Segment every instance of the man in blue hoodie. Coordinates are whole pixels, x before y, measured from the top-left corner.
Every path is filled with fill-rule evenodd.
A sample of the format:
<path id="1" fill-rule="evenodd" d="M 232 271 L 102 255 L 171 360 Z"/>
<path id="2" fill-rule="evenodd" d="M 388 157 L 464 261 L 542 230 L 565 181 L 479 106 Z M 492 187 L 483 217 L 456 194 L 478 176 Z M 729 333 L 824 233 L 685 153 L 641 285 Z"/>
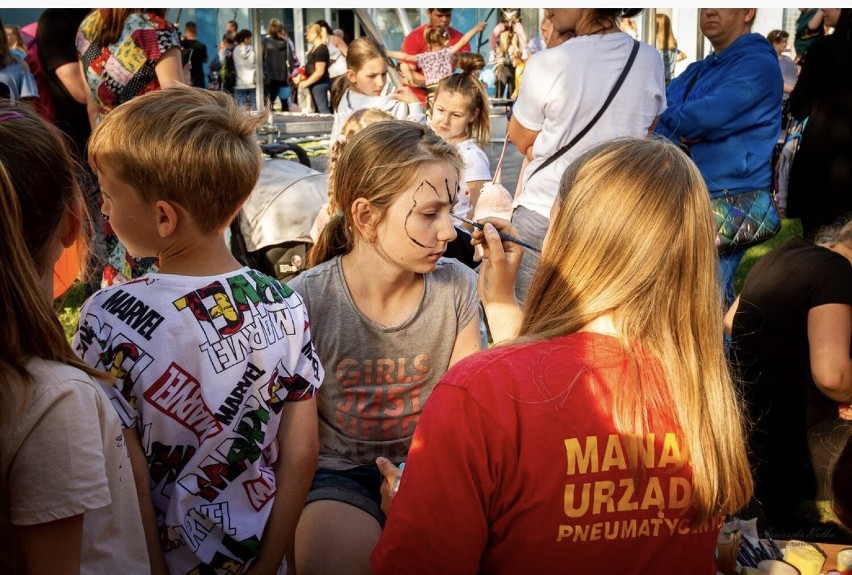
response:
<path id="1" fill-rule="evenodd" d="M 669 84 L 666 91 L 667 108 L 660 117 L 655 132 L 689 147 L 692 157 L 702 174 L 712 197 L 718 197 L 725 191 L 730 194 L 770 189 L 772 173 L 771 156 L 780 128 L 780 114 L 783 91 L 783 82 L 775 51 L 763 36 L 750 32 L 757 9 L 727 9 L 701 8 L 700 25 L 702 32 L 712 45 L 713 51 L 703 60 L 692 64 Z M 740 249 L 729 253 L 720 254 L 720 280 L 726 291 L 728 306 L 734 300 L 733 277 L 746 249 Z"/>

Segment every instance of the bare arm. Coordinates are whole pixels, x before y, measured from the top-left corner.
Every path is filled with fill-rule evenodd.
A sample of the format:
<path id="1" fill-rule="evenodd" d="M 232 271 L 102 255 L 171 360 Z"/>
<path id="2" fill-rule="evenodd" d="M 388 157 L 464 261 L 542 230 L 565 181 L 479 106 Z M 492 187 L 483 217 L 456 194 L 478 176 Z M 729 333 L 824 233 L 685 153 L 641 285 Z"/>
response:
<path id="1" fill-rule="evenodd" d="M 406 52 L 386 50 L 386 54 L 390 57 L 402 61 L 416 63 L 417 60 L 416 55 L 407 54 Z"/>
<path id="2" fill-rule="evenodd" d="M 738 308 L 740 300 L 738 295 L 726 313 L 723 320 L 724 330 L 726 334 L 730 335 L 732 332 L 732 328 L 734 317 Z"/>
<path id="3" fill-rule="evenodd" d="M 76 62 L 69 62 L 58 67 L 55 71 L 58 79 L 66 90 L 79 104 L 87 104 L 87 94 L 89 90 L 86 83 L 79 73 L 80 65 Z"/>
<path id="4" fill-rule="evenodd" d="M 522 320 L 522 311 L 515 297 L 515 284 L 524 249 L 513 242 L 503 241 L 497 234 L 498 230 L 517 237 L 517 233 L 510 222 L 497 218 L 487 218 L 481 221 L 490 223 L 482 230 L 473 230 L 473 243 L 482 245 L 484 251 L 482 263 L 479 271 L 478 290 L 487 318 L 493 341 L 497 343 L 515 338 L 519 332 Z"/>
<path id="5" fill-rule="evenodd" d="M 181 52 L 179 48 L 173 47 L 165 52 L 155 66 L 155 73 L 162 89 L 175 84 L 187 84 L 186 80 L 184 76 L 184 71 L 181 60 Z"/>
<path id="6" fill-rule="evenodd" d="M 84 515 L 80 514 L 71 517 L 36 525 L 15 527 L 16 538 L 25 563 L 24 572 L 30 575 L 78 575 L 80 570 Z"/>
<path id="7" fill-rule="evenodd" d="M 340 51 L 345 58 L 348 54 L 348 47 L 346 43 L 342 39 L 335 35 L 333 35 L 332 38 L 335 45 Z"/>
<path id="8" fill-rule="evenodd" d="M 298 83 L 298 86 L 305 88 L 310 86 L 317 82 L 324 75 L 326 68 L 327 64 L 325 62 L 317 61 L 315 64 L 315 69 L 313 73 L 307 78 Z"/>
<path id="9" fill-rule="evenodd" d="M 852 337 L 852 306 L 844 304 L 826 304 L 809 309 L 808 318 L 808 336 L 811 370 L 815 383 L 822 393 L 837 402 L 852 403 L 852 364 L 849 357 L 850 341 Z"/>
<path id="10" fill-rule="evenodd" d="M 515 145 L 519 152 L 529 157 L 531 150 L 539 131 L 535 131 L 529 130 L 521 125 L 513 116 L 509 123 L 507 134 L 510 141 Z"/>
<path id="11" fill-rule="evenodd" d="M 485 29 L 487 23 L 483 21 L 479 23 L 473 28 L 460 38 L 460 40 L 450 47 L 450 52 L 455 53 L 462 49 L 476 34 Z"/>
<path id="12" fill-rule="evenodd" d="M 133 473 L 149 558 L 151 573 L 155 575 L 168 575 L 168 571 L 159 539 L 155 513 L 151 496 L 149 468 L 147 462 L 138 432 L 135 428 L 122 429 L 129 456 Z"/>
<path id="13" fill-rule="evenodd" d="M 479 329 L 479 315 L 477 312 L 456 337 L 455 343 L 448 367 L 452 367 L 456 363 L 462 359 L 476 352 L 481 350 L 481 337 Z"/>
<path id="14" fill-rule="evenodd" d="M 98 106 L 94 99 L 94 96 L 91 90 L 87 88 L 86 93 L 86 107 L 91 129 L 94 129 L 96 125 L 99 112 Z M 82 62 L 80 62 L 78 67 L 81 80 L 84 85 L 88 86 L 87 80 Z"/>
<path id="15" fill-rule="evenodd" d="M 258 558 L 246 575 L 276 574 L 285 556 L 293 557 L 295 530 L 316 469 L 319 443 L 316 398 L 302 401 L 285 403 L 276 439 L 279 449 L 279 456 L 275 465 L 276 493 L 271 512 L 262 536 Z"/>

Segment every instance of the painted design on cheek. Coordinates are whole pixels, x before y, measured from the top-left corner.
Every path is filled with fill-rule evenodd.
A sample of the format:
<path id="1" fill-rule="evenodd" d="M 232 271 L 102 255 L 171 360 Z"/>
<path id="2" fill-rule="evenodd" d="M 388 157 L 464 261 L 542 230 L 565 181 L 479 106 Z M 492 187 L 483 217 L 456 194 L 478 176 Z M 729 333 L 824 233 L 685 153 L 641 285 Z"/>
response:
<path id="1" fill-rule="evenodd" d="M 427 249 L 432 249 L 437 247 L 437 243 L 430 246 L 426 245 L 414 238 L 408 229 L 409 220 L 417 206 L 417 196 L 425 186 L 429 186 L 438 198 L 440 197 L 436 188 L 428 181 L 423 181 L 417 188 L 414 193 L 412 199 L 412 205 L 406 216 L 404 224 L 405 231 L 411 241 L 420 247 Z"/>

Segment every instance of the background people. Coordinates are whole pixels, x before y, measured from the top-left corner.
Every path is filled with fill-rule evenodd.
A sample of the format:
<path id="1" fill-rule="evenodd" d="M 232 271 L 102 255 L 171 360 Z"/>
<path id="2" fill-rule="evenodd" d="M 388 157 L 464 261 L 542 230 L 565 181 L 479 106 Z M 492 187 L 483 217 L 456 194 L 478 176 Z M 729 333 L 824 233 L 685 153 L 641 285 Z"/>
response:
<path id="1" fill-rule="evenodd" d="M 298 66 L 298 59 L 295 54 L 295 46 L 278 19 L 272 19 L 269 23 L 267 36 L 263 40 L 264 92 L 267 105 L 272 107 L 277 99 L 280 99 L 281 111 L 290 112 L 290 77 L 292 73 Z"/>
<path id="2" fill-rule="evenodd" d="M 670 83 L 666 91 L 667 107 L 657 125 L 657 132 L 689 148 L 691 156 L 703 174 L 711 197 L 757 190 L 769 190 L 772 178 L 771 156 L 780 131 L 780 114 L 783 84 L 776 52 L 762 35 L 750 33 L 756 9 L 723 9 L 705 8 L 700 11 L 700 28 L 714 49 L 704 60 L 692 64 Z M 740 248 L 720 254 L 721 284 L 729 306 L 734 298 L 733 277 L 746 249 Z"/>
<path id="3" fill-rule="evenodd" d="M 767 39 L 773 47 L 777 53 L 784 83 L 783 90 L 784 90 L 783 101 L 786 102 L 796 83 L 798 72 L 797 66 L 793 59 L 784 54 L 789 44 L 789 33 L 783 30 L 773 30 L 767 35 Z"/>
<path id="4" fill-rule="evenodd" d="M 181 41 L 184 49 L 191 49 L 192 53 L 189 60 L 190 64 L 190 85 L 195 87 L 206 88 L 204 68 L 204 64 L 207 64 L 208 60 L 207 46 L 203 43 L 197 40 L 197 26 L 195 22 L 189 20 L 184 27 L 184 36 Z"/>
<path id="5" fill-rule="evenodd" d="M 83 19 L 76 37 L 76 47 L 87 86 L 86 99 L 90 124 L 92 128 L 115 107 L 141 94 L 185 82 L 181 58 L 179 37 L 175 28 L 165 20 L 165 10 L 103 9 L 93 11 Z M 140 277 L 149 271 L 156 270 L 156 258 L 136 259 L 129 255 L 114 233 L 108 219 L 104 218 L 103 223 L 106 257 L 102 277 L 102 286 L 108 286 Z"/>
<path id="6" fill-rule="evenodd" d="M 252 33 L 247 29 L 242 29 L 235 36 L 235 46 L 233 52 L 233 59 L 235 75 L 234 95 L 238 103 L 251 109 L 257 109 L 256 94 L 256 54 L 252 41 Z"/>
<path id="7" fill-rule="evenodd" d="M 526 63 L 525 77 L 508 126 L 508 137 L 531 162 L 524 171 L 521 194 L 515 196 L 512 221 L 521 236 L 534 245 L 541 245 L 549 225 L 549 216 L 561 175 L 574 158 L 598 142 L 617 136 L 642 136 L 652 129 L 657 117 L 665 108 L 664 79 L 660 57 L 652 47 L 642 43 L 632 68 L 620 89 L 603 115 L 577 144 L 551 164 L 538 171 L 541 165 L 588 126 L 600 109 L 627 63 L 634 45 L 633 39 L 617 27 L 618 17 L 638 14 L 642 9 L 546 9 L 545 16 L 551 20 L 555 37 L 577 34 L 571 41 L 533 55 Z M 523 302 L 538 260 L 537 255 L 529 250 L 524 253 L 517 286 L 518 301 Z"/>
<path id="8" fill-rule="evenodd" d="M 587 573 L 590 565 L 604 566 L 606 573 L 715 573 L 714 552 L 724 514 L 737 511 L 751 496 L 751 480 L 738 401 L 723 350 L 720 295 L 704 277 L 716 275 L 716 259 L 706 186 L 694 164 L 672 144 L 651 139 L 616 139 L 593 147 L 576 159 L 564 174 L 540 264 L 534 278 L 516 342 L 495 347 L 460 362 L 441 379 L 423 413 L 383 534 L 372 556 L 373 573 Z M 682 233 L 672 234 L 664 215 L 673 210 L 683 215 Z M 503 249 L 489 224 L 484 234 L 490 251 Z M 512 298 L 512 281 L 502 289 Z M 480 275 L 480 294 L 486 280 Z"/>
<path id="9" fill-rule="evenodd" d="M 797 120 L 807 119 L 800 146 L 794 157 L 790 175 L 787 209 L 789 217 L 800 217 L 805 238 L 813 238 L 820 226 L 832 224 L 852 210 L 852 167 L 847 152 L 852 144 L 852 131 L 849 127 L 852 120 L 852 9 L 824 8 L 826 25 L 834 27 L 834 33 L 818 40 L 808 49 L 808 56 L 802 64 L 801 73 L 789 101 L 790 114 Z"/>
<path id="10" fill-rule="evenodd" d="M 762 528 L 772 528 L 773 537 L 785 539 L 812 538 L 811 531 L 820 516 L 815 501 L 828 499 L 828 466 L 852 429 L 852 422 L 840 419 L 839 404 L 852 404 L 852 365 L 849 358 L 852 332 L 852 223 L 851 218 L 846 224 L 829 229 L 818 240 L 818 244 L 796 237 L 762 257 L 750 270 L 739 296 L 725 318 L 732 337 L 731 347 L 747 403 L 749 418 L 752 423 L 750 443 L 755 480 L 755 500 L 767 522 Z"/>
<path id="11" fill-rule="evenodd" d="M 305 67 L 305 79 L 295 76 L 294 83 L 301 89 L 309 89 L 315 113 L 331 113 L 329 102 L 330 77 L 328 71 L 330 60 L 329 50 L 321 35 L 323 29 L 317 22 L 307 28 L 305 35 L 306 40 L 310 43 L 311 47 L 306 56 L 307 61 Z"/>
<path id="12" fill-rule="evenodd" d="M 677 48 L 677 42 L 674 36 L 670 19 L 668 15 L 663 13 L 656 13 L 656 28 L 655 45 L 662 58 L 666 85 L 668 85 L 675 73 L 676 63 L 687 56 Z"/>
<path id="13" fill-rule="evenodd" d="M 452 8 L 427 8 L 428 22 L 412 30 L 405 38 L 400 49 L 401 51 L 413 56 L 427 51 L 427 47 L 424 34 L 426 29 L 445 26 L 449 34 L 448 43 L 453 45 L 461 39 L 463 33 L 451 27 Z M 411 74 L 405 74 L 407 84 L 424 106 L 426 103 L 426 94 L 423 73 L 416 64 L 411 70 Z M 461 47 L 460 52 L 470 51 L 469 43 Z"/>
<path id="14" fill-rule="evenodd" d="M 35 79 L 23 60 L 12 51 L 7 43 L 4 41 L 0 43 L 0 83 L 6 86 L 10 92 L 7 98 L 16 101 L 20 100 L 31 101 L 38 98 L 39 94 Z M 0 27 L 3 23 L 0 19 Z"/>

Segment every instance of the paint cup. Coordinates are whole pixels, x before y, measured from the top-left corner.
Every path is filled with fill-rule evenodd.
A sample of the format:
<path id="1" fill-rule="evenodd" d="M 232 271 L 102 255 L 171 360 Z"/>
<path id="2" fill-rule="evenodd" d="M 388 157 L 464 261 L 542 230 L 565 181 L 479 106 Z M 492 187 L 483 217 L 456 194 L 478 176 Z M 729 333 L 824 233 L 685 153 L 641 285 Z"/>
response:
<path id="1" fill-rule="evenodd" d="M 844 548 L 838 552 L 836 561 L 837 565 L 837 570 L 841 572 L 842 575 L 852 575 L 852 548 Z"/>
<path id="2" fill-rule="evenodd" d="M 758 570 L 765 575 L 801 575 L 800 571 L 792 565 L 783 561 L 777 560 L 764 560 L 758 563 Z"/>
<path id="3" fill-rule="evenodd" d="M 801 541 L 791 540 L 787 542 L 784 553 L 784 561 L 798 568 L 802 575 L 819 575 L 825 562 L 826 556 L 824 552 L 815 545 Z"/>

